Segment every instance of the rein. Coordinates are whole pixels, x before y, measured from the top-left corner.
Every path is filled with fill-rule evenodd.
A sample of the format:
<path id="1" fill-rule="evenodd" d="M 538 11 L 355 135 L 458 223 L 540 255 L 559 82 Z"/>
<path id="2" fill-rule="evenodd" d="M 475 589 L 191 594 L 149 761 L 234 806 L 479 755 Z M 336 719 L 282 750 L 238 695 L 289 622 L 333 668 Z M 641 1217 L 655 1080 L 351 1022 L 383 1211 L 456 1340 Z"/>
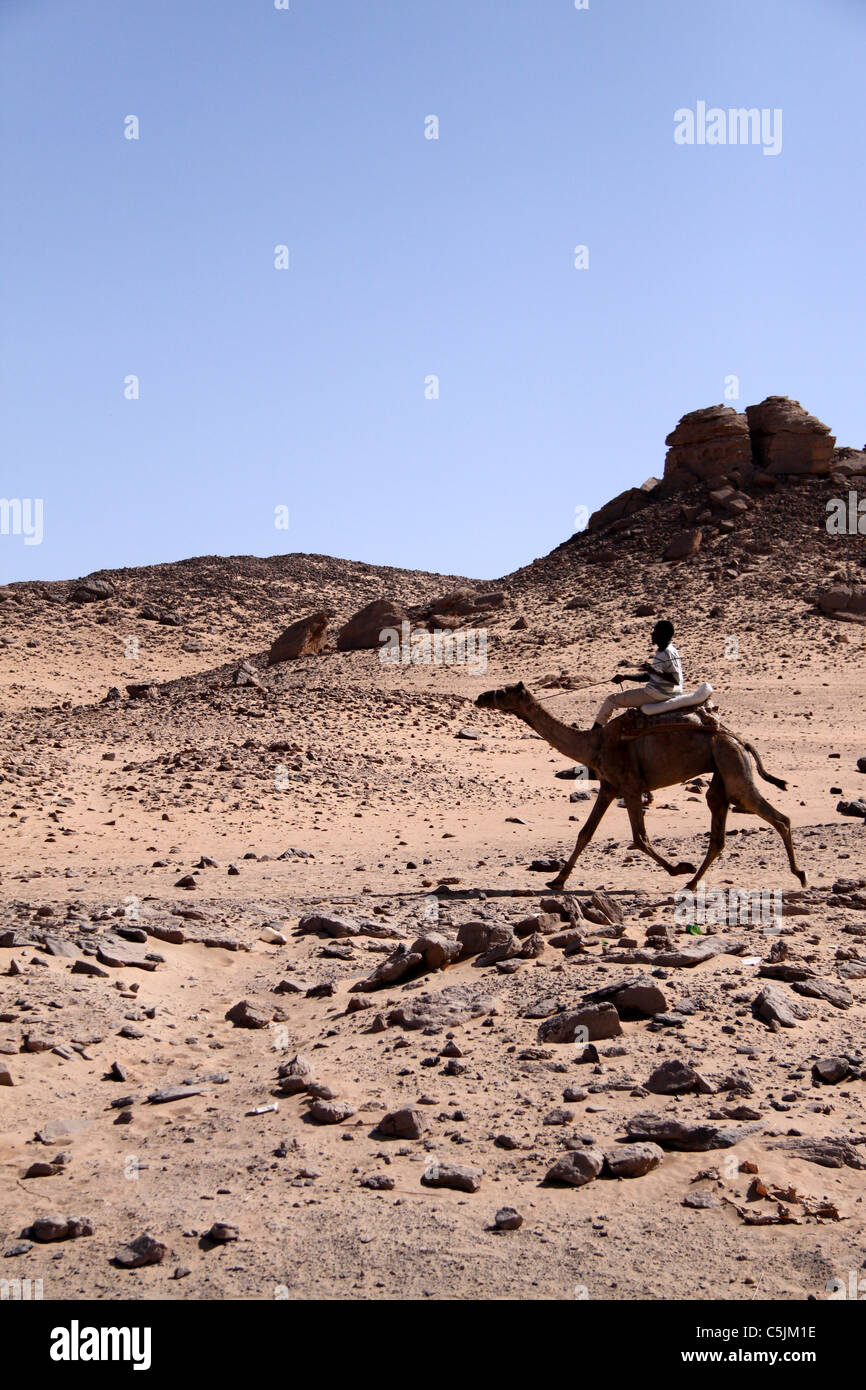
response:
<path id="1" fill-rule="evenodd" d="M 565 696 L 579 693 L 583 691 L 612 683 L 609 678 L 581 686 L 563 690 L 553 695 L 545 696 L 546 699 L 551 700 L 564 697 Z"/>

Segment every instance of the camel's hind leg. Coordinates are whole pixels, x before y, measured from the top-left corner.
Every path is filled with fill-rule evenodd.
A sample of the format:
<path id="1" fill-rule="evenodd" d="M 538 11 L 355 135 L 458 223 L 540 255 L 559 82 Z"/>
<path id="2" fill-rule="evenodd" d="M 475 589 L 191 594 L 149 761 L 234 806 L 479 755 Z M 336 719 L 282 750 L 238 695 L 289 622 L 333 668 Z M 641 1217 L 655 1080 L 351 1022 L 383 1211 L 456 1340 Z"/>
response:
<path id="1" fill-rule="evenodd" d="M 774 828 L 780 836 L 785 847 L 791 871 L 805 888 L 807 879 L 805 872 L 801 871 L 796 862 L 791 833 L 791 823 L 788 816 L 775 808 L 764 798 L 755 785 L 750 764 L 745 754 L 740 751 L 735 744 L 716 738 L 713 742 L 713 752 L 718 772 L 723 777 L 727 799 L 737 804 L 746 812 L 759 816 Z"/>
<path id="2" fill-rule="evenodd" d="M 689 862 L 681 862 L 675 865 L 664 859 L 652 846 L 646 833 L 644 811 L 642 803 L 642 792 L 626 797 L 626 805 L 631 825 L 633 840 L 633 848 L 641 850 L 672 875 L 678 875 L 686 873 L 695 873 L 695 865 Z"/>
<path id="3" fill-rule="evenodd" d="M 704 875 L 709 867 L 724 849 L 726 837 L 726 826 L 729 804 L 723 779 L 717 770 L 714 774 L 706 795 L 706 800 L 711 812 L 710 842 L 704 860 L 694 877 L 687 885 L 688 891 L 694 891 L 697 884 Z"/>
<path id="4" fill-rule="evenodd" d="M 557 875 L 547 886 L 552 889 L 559 889 L 564 887 L 578 857 L 589 842 L 616 794 L 615 789 L 608 784 L 601 783 L 591 812 L 579 833 L 575 847 L 569 859 Z"/>

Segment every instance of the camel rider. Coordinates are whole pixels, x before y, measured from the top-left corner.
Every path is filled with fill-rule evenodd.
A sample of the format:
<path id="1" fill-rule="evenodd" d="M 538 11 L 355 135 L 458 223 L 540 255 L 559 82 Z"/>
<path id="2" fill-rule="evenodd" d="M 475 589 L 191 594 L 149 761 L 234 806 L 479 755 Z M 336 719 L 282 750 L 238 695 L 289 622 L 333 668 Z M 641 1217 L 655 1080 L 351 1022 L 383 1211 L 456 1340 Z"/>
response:
<path id="1" fill-rule="evenodd" d="M 642 688 L 609 695 L 602 704 L 593 727 L 598 728 L 606 724 L 616 710 L 647 705 L 683 694 L 683 675 L 681 662 L 678 651 L 672 644 L 675 629 L 670 621 L 660 620 L 653 629 L 651 639 L 657 650 L 651 661 L 643 663 L 640 674 L 620 674 L 612 678 L 615 683 L 629 682 L 640 682 Z"/>

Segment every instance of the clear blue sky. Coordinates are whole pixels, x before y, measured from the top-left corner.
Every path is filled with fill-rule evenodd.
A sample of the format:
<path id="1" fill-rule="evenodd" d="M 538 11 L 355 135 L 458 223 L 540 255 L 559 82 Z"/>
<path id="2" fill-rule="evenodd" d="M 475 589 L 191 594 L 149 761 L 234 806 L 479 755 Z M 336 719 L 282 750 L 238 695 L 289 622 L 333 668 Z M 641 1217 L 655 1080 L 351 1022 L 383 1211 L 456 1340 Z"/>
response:
<path id="1" fill-rule="evenodd" d="M 6 77 L 2 96 L 3 454 L 0 495 L 44 500 L 43 544 L 0 535 L 0 580 L 63 577 L 208 553 L 320 552 L 378 563 L 495 577 L 546 552 L 572 532 L 575 506 L 592 507 L 663 468 L 665 435 L 683 412 L 722 400 L 727 375 L 740 377 L 740 408 L 774 392 L 794 396 L 858 448 L 866 439 L 864 376 L 864 46 L 864 0 L 591 0 L 586 12 L 565 0 L 294 0 L 285 12 L 262 0 L 1 0 L 0 28 Z M 776 158 L 753 146 L 676 146 L 673 112 L 698 103 L 783 110 L 783 147 Z M 589 269 L 573 268 L 575 245 L 589 246 Z M 140 377 L 140 399 L 124 399 L 124 378 Z M 290 269 L 274 269 L 276 245 L 289 246 Z M 289 507 L 290 530 L 274 529 L 276 506 Z M 424 399 L 427 375 L 440 377 L 439 400 Z M 140 139 L 123 138 L 126 116 L 139 117 Z M 439 140 L 424 139 L 426 116 L 439 117 Z"/>

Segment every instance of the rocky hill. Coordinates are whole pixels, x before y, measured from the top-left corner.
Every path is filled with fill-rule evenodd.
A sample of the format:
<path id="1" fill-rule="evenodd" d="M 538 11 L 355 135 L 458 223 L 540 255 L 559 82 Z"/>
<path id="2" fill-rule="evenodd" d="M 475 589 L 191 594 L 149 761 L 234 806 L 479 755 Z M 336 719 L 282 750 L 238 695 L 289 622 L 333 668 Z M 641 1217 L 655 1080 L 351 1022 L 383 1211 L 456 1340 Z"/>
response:
<path id="1" fill-rule="evenodd" d="M 483 622 L 500 648 L 507 630 L 517 628 L 508 642 L 518 653 L 529 645 L 600 634 L 610 622 L 665 609 L 685 621 L 710 616 L 727 627 L 760 623 L 764 631 L 823 613 L 835 621 L 862 622 L 866 616 L 864 536 L 866 532 L 866 453 L 836 446 L 828 427 L 786 397 L 771 397 L 742 414 L 722 405 L 688 413 L 669 436 L 663 476 L 618 495 L 591 517 L 586 531 L 574 534 L 548 555 L 494 582 L 409 571 L 313 555 L 201 557 L 170 564 L 106 571 L 68 582 L 10 584 L 0 590 L 0 681 L 13 707 L 29 701 L 40 685 L 48 702 L 73 676 L 73 700 L 95 699 L 111 685 L 165 679 L 170 664 L 174 675 L 198 672 L 268 651 L 288 624 L 301 624 L 284 645 L 289 655 L 376 647 L 379 630 L 409 617 L 414 625 L 460 628 Z M 530 609 L 540 605 L 540 617 L 524 638 L 518 635 Z M 829 526 L 834 507 L 845 509 L 845 527 Z M 863 497 L 863 513 L 850 508 L 849 494 Z M 311 644 L 303 622 L 314 617 L 315 639 Z M 486 601 L 493 590 L 499 596 L 495 610 Z"/>
<path id="2" fill-rule="evenodd" d="M 848 448 L 836 449 L 828 428 L 787 398 L 773 397 L 742 414 L 722 405 L 686 414 L 669 436 L 664 475 L 618 495 L 590 518 L 586 531 L 575 534 L 547 556 L 499 581 L 514 596 L 542 586 L 553 596 L 596 614 L 602 601 L 676 609 L 684 617 L 710 614 L 719 619 L 738 617 L 751 605 L 753 617 L 770 626 L 796 612 L 805 617 L 821 612 L 856 622 L 866 615 L 866 452 Z M 864 501 L 856 517 L 848 499 L 852 491 Z M 843 506 L 846 528 L 831 524 Z"/>

